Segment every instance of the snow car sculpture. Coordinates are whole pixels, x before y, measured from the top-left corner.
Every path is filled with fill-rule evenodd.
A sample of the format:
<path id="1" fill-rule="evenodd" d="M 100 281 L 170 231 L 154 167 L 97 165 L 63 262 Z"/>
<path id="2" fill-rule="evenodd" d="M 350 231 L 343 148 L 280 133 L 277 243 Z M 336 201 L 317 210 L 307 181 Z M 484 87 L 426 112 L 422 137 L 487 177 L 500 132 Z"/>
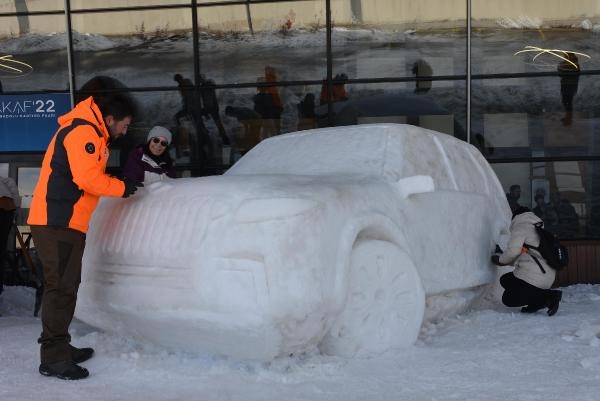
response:
<path id="1" fill-rule="evenodd" d="M 129 199 L 103 199 L 95 213 L 88 236 L 76 317 L 105 330 L 146 338 L 172 348 L 264 360 L 317 347 L 326 353 L 349 356 L 373 354 L 415 342 L 423 320 L 426 297 L 479 287 L 496 279 L 488 256 L 501 234 L 507 232 L 511 216 L 501 185 L 487 162 L 474 147 L 453 137 L 410 125 L 376 124 L 318 129 L 282 135 L 261 142 L 222 176 L 169 180 L 147 186 Z"/>

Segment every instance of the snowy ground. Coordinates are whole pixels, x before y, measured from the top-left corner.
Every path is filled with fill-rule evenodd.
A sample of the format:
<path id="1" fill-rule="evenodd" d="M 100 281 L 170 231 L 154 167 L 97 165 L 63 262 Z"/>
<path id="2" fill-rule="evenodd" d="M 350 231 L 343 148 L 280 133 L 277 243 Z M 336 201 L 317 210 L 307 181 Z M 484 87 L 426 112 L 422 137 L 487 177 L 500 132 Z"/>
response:
<path id="1" fill-rule="evenodd" d="M 209 356 L 168 352 L 153 345 L 102 333 L 77 321 L 72 324 L 73 343 L 78 346 L 93 346 L 98 354 L 84 365 L 92 372 L 89 378 L 76 383 L 41 376 L 38 372 L 38 348 L 35 341 L 40 331 L 40 319 L 32 317 L 33 294 L 29 288 L 8 287 L 0 297 L 0 400 L 12 401 L 67 400 L 105 401 L 202 400 L 230 401 L 359 400 L 364 401 L 389 400 L 434 401 L 448 400 L 595 401 L 600 390 L 600 285 L 578 285 L 564 288 L 563 302 L 556 316 L 550 318 L 544 313 L 525 315 L 488 300 L 472 311 L 423 327 L 417 345 L 375 358 L 349 360 L 312 354 L 286 358 L 269 363 L 244 362 Z"/>

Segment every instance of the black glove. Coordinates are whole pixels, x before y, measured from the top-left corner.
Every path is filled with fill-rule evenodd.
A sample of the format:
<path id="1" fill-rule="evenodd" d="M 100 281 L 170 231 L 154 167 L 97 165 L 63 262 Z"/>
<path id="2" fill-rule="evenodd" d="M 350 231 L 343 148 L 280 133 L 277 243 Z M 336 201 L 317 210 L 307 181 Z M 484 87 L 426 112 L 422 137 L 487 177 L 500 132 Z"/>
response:
<path id="1" fill-rule="evenodd" d="M 501 263 L 499 261 L 499 255 L 495 254 L 491 256 L 491 262 L 496 265 L 501 265 Z"/>
<path id="2" fill-rule="evenodd" d="M 126 198 L 130 196 L 136 192 L 138 187 L 142 187 L 145 185 L 141 182 L 137 182 L 125 177 L 123 181 L 125 185 L 125 189 L 123 195 L 121 197 Z"/>
<path id="3" fill-rule="evenodd" d="M 503 252 L 503 251 L 498 244 L 495 245 L 495 249 L 494 253 L 498 254 L 502 254 Z"/>

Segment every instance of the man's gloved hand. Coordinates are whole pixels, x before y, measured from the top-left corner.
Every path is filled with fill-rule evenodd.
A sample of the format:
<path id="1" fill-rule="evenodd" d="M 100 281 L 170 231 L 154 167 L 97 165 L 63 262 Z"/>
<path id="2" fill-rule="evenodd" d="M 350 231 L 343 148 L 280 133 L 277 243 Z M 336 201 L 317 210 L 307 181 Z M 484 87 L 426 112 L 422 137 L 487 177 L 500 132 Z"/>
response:
<path id="1" fill-rule="evenodd" d="M 142 187 L 145 185 L 141 182 L 137 182 L 125 177 L 123 181 L 125 185 L 125 189 L 123 195 L 121 197 L 126 198 L 130 196 L 136 192 L 138 187 Z"/>
<path id="2" fill-rule="evenodd" d="M 501 265 L 501 263 L 499 261 L 499 255 L 497 254 L 495 254 L 491 256 L 491 262 L 496 265 Z"/>

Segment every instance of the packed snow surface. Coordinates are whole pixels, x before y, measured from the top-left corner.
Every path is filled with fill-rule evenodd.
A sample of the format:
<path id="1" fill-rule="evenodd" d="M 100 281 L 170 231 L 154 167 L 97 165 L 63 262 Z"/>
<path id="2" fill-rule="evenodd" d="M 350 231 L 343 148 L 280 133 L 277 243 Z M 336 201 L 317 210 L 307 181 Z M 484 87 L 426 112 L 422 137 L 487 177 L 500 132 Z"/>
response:
<path id="1" fill-rule="evenodd" d="M 595 401 L 600 390 L 600 285 L 582 285 L 563 288 L 563 300 L 556 316 L 549 317 L 542 311 L 532 315 L 521 314 L 518 310 L 504 307 L 492 296 L 476 308 L 423 327 L 416 344 L 403 350 L 367 359 L 348 359 L 311 353 L 280 358 L 269 363 L 247 362 L 183 352 L 174 353 L 124 336 L 108 334 L 76 321 L 72 326 L 73 345 L 95 347 L 96 355 L 83 365 L 91 371 L 90 378 L 77 382 L 66 382 L 38 374 L 39 350 L 36 340 L 41 330 L 40 320 L 32 316 L 34 296 L 32 289 L 8 286 L 0 297 L 0 399 L 8 401 L 70 400 L 103 401 L 157 401 L 170 400 L 255 401 L 305 400 L 318 401 L 383 401 L 396 400 L 429 401 L 436 400 L 485 401 Z"/>

